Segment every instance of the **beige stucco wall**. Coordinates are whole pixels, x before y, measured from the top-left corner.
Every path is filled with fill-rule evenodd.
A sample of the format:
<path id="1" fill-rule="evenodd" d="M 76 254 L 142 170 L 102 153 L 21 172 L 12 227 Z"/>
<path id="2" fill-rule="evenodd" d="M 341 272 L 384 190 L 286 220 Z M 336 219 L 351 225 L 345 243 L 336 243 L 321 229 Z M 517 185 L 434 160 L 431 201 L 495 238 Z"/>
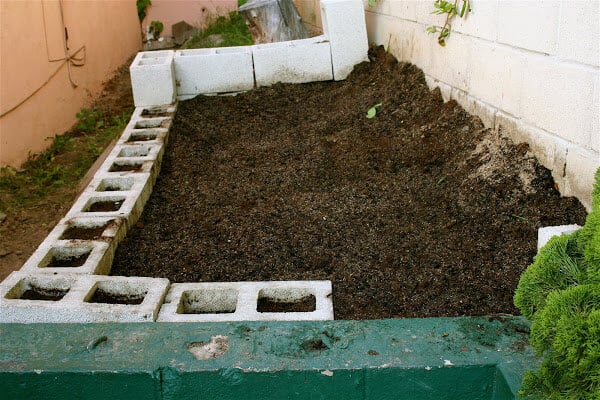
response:
<path id="1" fill-rule="evenodd" d="M 79 67 L 71 66 L 71 78 L 77 87 L 71 85 L 67 63 L 63 59 L 65 55 L 62 32 L 63 32 L 59 0 L 0 0 L 0 166 L 9 165 L 18 166 L 27 159 L 28 154 L 43 151 L 50 143 L 45 139 L 69 130 L 76 120 L 75 115 L 81 108 L 88 106 L 101 89 L 102 83 L 111 77 L 112 73 L 141 47 L 140 27 L 134 0 L 62 0 L 62 6 L 65 26 L 68 32 L 69 54 L 83 48 L 75 57 L 85 56 L 84 66 Z"/>
<path id="2" fill-rule="evenodd" d="M 142 22 L 142 27 L 145 33 L 150 22 L 156 20 L 163 23 L 164 29 L 161 36 L 171 36 L 172 32 L 171 28 L 173 24 L 184 21 L 193 26 L 200 28 L 204 27 L 207 23 L 219 16 L 225 16 L 232 11 L 237 10 L 237 0 L 152 0 L 152 3 L 146 11 L 147 15 Z"/>

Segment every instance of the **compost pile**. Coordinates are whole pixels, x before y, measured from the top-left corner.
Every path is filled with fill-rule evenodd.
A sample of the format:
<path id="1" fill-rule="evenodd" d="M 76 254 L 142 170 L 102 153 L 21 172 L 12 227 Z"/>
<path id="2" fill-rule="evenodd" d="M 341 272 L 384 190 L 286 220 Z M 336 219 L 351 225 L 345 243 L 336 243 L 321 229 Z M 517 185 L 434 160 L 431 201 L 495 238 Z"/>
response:
<path id="1" fill-rule="evenodd" d="M 549 171 L 539 165 L 525 144 L 515 145 L 483 126 L 479 119 L 466 113 L 455 101 L 443 102 L 439 90 L 429 91 L 422 71 L 413 65 L 398 63 L 380 47 L 370 49 L 371 62 L 358 65 L 346 81 L 265 87 L 236 96 L 198 97 L 180 103 L 158 181 L 140 220 L 117 250 L 112 275 L 165 277 L 174 282 L 285 280 L 332 280 L 335 316 L 339 319 L 362 319 L 475 315 L 518 313 L 511 302 L 519 277 L 536 253 L 537 229 L 543 226 L 585 222 L 585 210 L 576 199 L 560 197 Z M 367 110 L 380 103 L 374 118 L 367 118 Z"/>

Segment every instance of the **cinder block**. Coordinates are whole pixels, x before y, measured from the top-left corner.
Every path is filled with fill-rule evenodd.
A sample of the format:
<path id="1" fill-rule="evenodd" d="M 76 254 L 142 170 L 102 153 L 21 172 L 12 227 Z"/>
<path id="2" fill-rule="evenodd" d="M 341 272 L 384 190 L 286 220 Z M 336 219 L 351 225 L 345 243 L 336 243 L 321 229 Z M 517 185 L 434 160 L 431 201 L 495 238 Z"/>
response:
<path id="1" fill-rule="evenodd" d="M 553 236 L 559 236 L 565 234 L 570 234 L 576 231 L 582 227 L 576 224 L 571 225 L 551 226 L 547 227 L 543 227 L 538 229 L 538 241 L 537 246 L 538 252 Z"/>
<path id="2" fill-rule="evenodd" d="M 27 261 L 20 270 L 24 272 L 60 274 L 71 273 L 94 274 L 100 275 L 109 273 L 116 248 L 125 235 L 126 227 L 123 219 L 119 218 L 93 217 L 79 217 L 77 218 L 65 218 L 61 220 Z"/>
<path id="3" fill-rule="evenodd" d="M 156 143 L 165 144 L 169 133 L 168 129 L 160 128 L 136 129 L 131 128 L 130 130 L 128 127 L 118 141 L 118 143 L 126 143 L 130 144 L 135 143 Z"/>
<path id="4" fill-rule="evenodd" d="M 452 93 L 453 87 L 431 76 L 425 75 L 425 80 L 430 91 L 432 91 L 437 88 L 439 88 L 441 94 L 444 101 L 449 101 L 452 97 Z"/>
<path id="5" fill-rule="evenodd" d="M 474 97 L 461 90 L 453 88 L 450 96 L 457 101 L 467 112 L 478 116 L 486 127 L 490 128 L 494 128 L 496 124 L 495 123 L 496 114 L 498 109 L 484 102 L 478 100 Z"/>
<path id="6" fill-rule="evenodd" d="M 593 120 L 598 117 L 598 110 L 593 109 L 593 100 L 595 82 L 598 78 L 598 72 L 592 68 L 574 64 L 558 62 L 555 58 L 530 53 L 524 66 L 524 77 L 520 95 L 521 99 L 521 116 L 529 122 L 537 126 L 555 134 L 572 143 L 584 146 L 589 146 L 592 133 Z"/>
<path id="7" fill-rule="evenodd" d="M 86 189 L 76 201 L 67 214 L 67 218 L 82 217 L 94 217 L 123 218 L 126 222 L 128 227 L 133 226 L 140 216 L 144 206 L 151 193 L 153 181 L 152 176 L 148 173 L 133 174 L 129 173 L 97 173 Z"/>
<path id="8" fill-rule="evenodd" d="M 172 104 L 175 100 L 176 92 L 173 62 L 174 51 L 167 51 L 140 52 L 135 58 L 130 67 L 131 80 L 135 107 L 141 107 Z"/>
<path id="9" fill-rule="evenodd" d="M 600 31 L 597 26 L 600 20 L 600 2 L 596 1 L 572 1 L 562 0 L 559 36 L 559 51 L 558 53 L 561 58 L 594 66 L 600 66 Z"/>
<path id="10" fill-rule="evenodd" d="M 321 0 L 321 13 L 323 24 L 323 30 L 330 42 L 333 68 L 333 75 L 335 80 L 343 80 L 351 73 L 355 65 L 368 60 L 368 43 L 365 20 L 365 15 L 362 1 L 358 0 Z"/>
<path id="11" fill-rule="evenodd" d="M 0 323 L 85 323 L 108 322 L 151 322 L 155 320 L 161 304 L 168 289 L 169 283 L 168 279 L 70 274 L 53 275 L 49 274 L 34 274 L 18 271 L 13 273 L 0 284 Z"/>
<path id="12" fill-rule="evenodd" d="M 177 85 L 177 97 L 204 94 L 234 92 L 250 90 L 254 88 L 254 76 L 251 46 L 246 46 L 209 49 L 182 50 L 176 52 L 174 61 Z"/>
<path id="13" fill-rule="evenodd" d="M 566 155 L 566 164 L 564 168 L 565 174 L 565 184 L 564 191 L 560 192 L 566 196 L 576 196 L 582 203 L 588 211 L 591 211 L 592 198 L 591 195 L 594 183 L 594 175 L 596 171 L 600 166 L 600 153 L 588 150 L 580 146 L 570 146 Z"/>
<path id="14" fill-rule="evenodd" d="M 270 282 L 181 283 L 172 285 L 158 316 L 158 322 L 206 322 L 229 321 L 284 321 L 307 320 L 333 320 L 332 290 L 330 281 L 272 281 Z"/>
<path id="15" fill-rule="evenodd" d="M 549 0 L 541 2 L 524 1 L 516 0 L 505 0 L 499 3 L 497 24 L 498 34 L 498 42 L 512 46 L 547 54 L 557 54 L 557 36 L 559 24 L 559 17 L 561 8 L 559 0 Z"/>
<path id="16" fill-rule="evenodd" d="M 512 116 L 499 112 L 497 112 L 495 121 L 496 121 L 495 129 L 500 130 L 502 134 L 510 138 L 514 143 L 518 144 L 523 142 L 528 143 L 533 153 L 541 164 L 552 171 L 553 178 L 563 194 L 565 184 L 563 171 L 566 163 L 566 156 L 569 143 L 563 139 Z"/>
<path id="17" fill-rule="evenodd" d="M 298 83 L 333 80 L 330 44 L 325 36 L 320 36 L 313 38 L 283 42 L 264 44 L 252 46 L 255 78 L 257 86 L 268 86 L 279 82 L 286 83 Z"/>
<path id="18" fill-rule="evenodd" d="M 495 42 L 498 30 L 498 15 L 499 1 L 485 1 L 471 2 L 471 12 L 467 14 L 465 18 L 455 17 L 452 23 L 452 35 L 463 34 Z M 442 25 L 445 19 L 445 15 L 438 15 L 438 25 Z M 429 2 L 430 10 L 430 14 L 434 6 Z M 479 60 L 485 60 L 482 56 Z"/>

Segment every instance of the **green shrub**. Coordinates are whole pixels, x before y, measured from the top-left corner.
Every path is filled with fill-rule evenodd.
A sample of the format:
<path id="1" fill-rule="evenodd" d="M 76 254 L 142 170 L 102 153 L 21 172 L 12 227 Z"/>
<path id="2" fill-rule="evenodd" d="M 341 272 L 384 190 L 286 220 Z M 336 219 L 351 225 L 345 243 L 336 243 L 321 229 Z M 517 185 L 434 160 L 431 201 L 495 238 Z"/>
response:
<path id="1" fill-rule="evenodd" d="M 534 261 L 522 275 L 514 299 L 515 305 L 520 309 L 523 315 L 533 321 L 531 329 L 531 346 L 544 358 L 538 370 L 528 372 L 524 377 L 521 395 L 534 399 L 600 400 L 600 169 L 597 170 L 592 195 L 592 210 L 582 228 L 573 234 L 552 238 L 540 251 Z"/>

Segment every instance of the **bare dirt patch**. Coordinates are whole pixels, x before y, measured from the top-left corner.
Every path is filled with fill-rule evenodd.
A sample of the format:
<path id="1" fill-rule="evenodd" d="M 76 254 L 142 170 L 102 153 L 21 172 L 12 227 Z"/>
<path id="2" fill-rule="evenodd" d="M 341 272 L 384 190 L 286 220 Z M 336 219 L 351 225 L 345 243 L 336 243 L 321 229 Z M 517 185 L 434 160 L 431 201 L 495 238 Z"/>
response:
<path id="1" fill-rule="evenodd" d="M 524 143 L 516 146 L 483 126 L 479 119 L 468 114 L 454 101 L 444 103 L 438 90 L 428 91 L 422 72 L 413 65 L 399 64 L 380 49 L 370 52 L 372 62 L 359 65 L 346 81 L 274 86 L 231 97 L 200 97 L 180 103 L 159 178 L 141 219 L 118 249 L 111 274 L 164 277 L 176 282 L 332 279 L 336 319 L 359 319 L 472 315 L 517 312 L 511 302 L 518 279 L 536 252 L 537 229 L 542 226 L 584 222 L 585 210 L 574 198 L 561 198 L 548 171 L 540 166 Z M 382 103 L 375 117 L 367 120 L 366 111 L 377 103 Z"/>

